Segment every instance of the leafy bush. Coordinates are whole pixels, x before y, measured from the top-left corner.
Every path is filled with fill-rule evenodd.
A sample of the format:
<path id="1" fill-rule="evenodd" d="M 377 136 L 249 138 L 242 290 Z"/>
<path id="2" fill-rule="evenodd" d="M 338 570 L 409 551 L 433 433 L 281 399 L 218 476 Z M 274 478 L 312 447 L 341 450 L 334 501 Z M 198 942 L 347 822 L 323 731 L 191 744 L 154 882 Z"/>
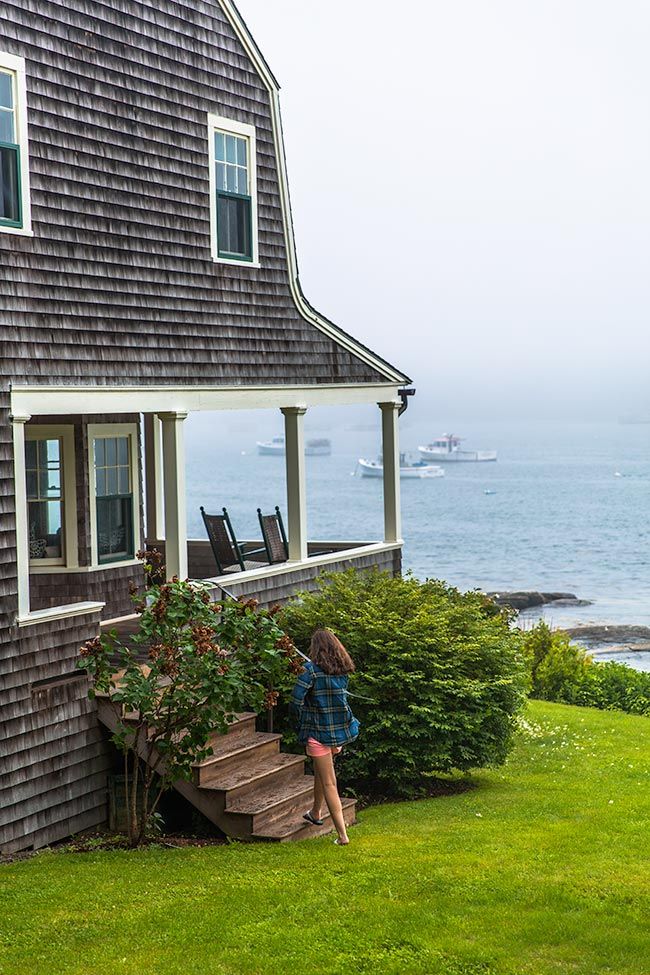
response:
<path id="1" fill-rule="evenodd" d="M 502 763 L 510 750 L 516 715 L 524 702 L 528 675 L 520 649 L 521 634 L 509 627 L 510 616 L 477 592 L 463 594 L 439 581 L 421 582 L 412 577 L 396 578 L 377 571 L 360 575 L 353 570 L 325 575 L 317 592 L 302 595 L 283 608 L 278 620 L 300 649 L 306 652 L 314 629 L 329 626 L 344 643 L 358 666 L 350 681 L 351 707 L 361 722 L 361 737 L 348 749 L 338 774 L 344 784 L 364 793 L 411 797 L 426 793 L 431 775 Z"/>
<path id="2" fill-rule="evenodd" d="M 78 664 L 94 678 L 90 696 L 103 691 L 122 709 L 112 741 L 124 756 L 129 841 L 134 847 L 142 841 L 164 791 L 179 779 L 191 779 L 192 765 L 209 755 L 208 739 L 212 732 L 226 733 L 230 719 L 238 712 L 250 709 L 257 712 L 274 707 L 280 690 L 290 688 L 294 674 L 302 669 L 292 644 L 274 620 L 275 611 L 258 610 L 255 600 L 230 601 L 215 605 L 205 584 L 186 581 L 156 582 L 161 576 L 150 553 L 143 556 L 147 585 L 143 594 L 134 593 L 134 601 L 140 614 L 137 632 L 128 645 L 120 642 L 114 633 L 95 638 L 83 646 Z M 120 660 L 120 673 L 116 676 L 115 657 Z M 147 666 L 141 664 L 141 655 L 147 654 Z M 127 759 L 135 752 L 133 763 Z"/>
<path id="3" fill-rule="evenodd" d="M 615 661 L 597 662 L 584 650 L 572 643 L 567 635 L 561 631 L 552 631 L 543 621 L 525 634 L 524 647 L 531 670 L 531 696 L 545 700 L 593 707 L 607 710 L 616 709 L 635 714 L 650 714 L 650 674 L 637 671 Z"/>

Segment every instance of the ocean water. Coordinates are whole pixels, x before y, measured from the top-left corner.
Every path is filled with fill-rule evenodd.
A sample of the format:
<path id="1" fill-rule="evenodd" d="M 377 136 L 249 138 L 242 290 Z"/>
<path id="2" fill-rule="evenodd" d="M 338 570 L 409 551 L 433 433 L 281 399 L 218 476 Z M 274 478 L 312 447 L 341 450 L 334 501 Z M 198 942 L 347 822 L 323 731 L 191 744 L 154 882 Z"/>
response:
<path id="1" fill-rule="evenodd" d="M 607 423 L 458 422 L 424 418 L 413 405 L 401 420 L 402 449 L 414 449 L 447 431 L 462 436 L 468 448 L 499 450 L 497 463 L 445 465 L 445 478 L 401 481 L 405 567 L 420 577 L 441 578 L 462 589 L 567 591 L 591 602 L 591 606 L 552 608 L 543 612 L 552 624 L 609 623 L 650 624 L 650 426 Z M 254 442 L 283 432 L 278 413 L 250 413 L 202 418 L 188 430 L 188 526 L 193 537 L 204 537 L 198 505 L 218 511 L 226 504 L 240 538 L 258 538 L 256 507 L 269 511 L 277 504 L 285 511 L 284 459 L 257 455 Z M 307 415 L 307 435 L 332 437 L 333 456 L 308 458 L 308 518 L 310 539 L 376 540 L 382 538 L 382 482 L 360 477 L 356 468 L 359 456 L 376 457 L 380 448 L 378 410 L 370 407 L 351 410 L 313 410 Z"/>

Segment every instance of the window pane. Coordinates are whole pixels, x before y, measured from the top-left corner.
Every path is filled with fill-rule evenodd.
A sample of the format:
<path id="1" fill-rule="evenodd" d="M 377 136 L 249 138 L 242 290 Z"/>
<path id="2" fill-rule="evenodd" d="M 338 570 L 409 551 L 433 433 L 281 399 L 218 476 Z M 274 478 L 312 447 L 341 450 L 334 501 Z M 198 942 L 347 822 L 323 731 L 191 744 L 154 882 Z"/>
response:
<path id="1" fill-rule="evenodd" d="M 47 515 L 47 522 L 48 544 L 53 544 L 58 545 L 58 540 L 55 535 L 60 532 L 62 525 L 62 505 L 60 501 L 50 501 L 45 504 Z"/>
<path id="2" fill-rule="evenodd" d="M 29 551 L 30 559 L 59 558 L 63 557 L 62 540 L 63 506 L 61 501 L 38 501 L 29 503 Z"/>
<path id="3" fill-rule="evenodd" d="M 252 257 L 250 231 L 250 201 L 220 197 L 218 201 L 218 238 L 219 252 L 225 255 L 229 254 L 248 258 Z"/>
<path id="4" fill-rule="evenodd" d="M 18 190 L 18 149 L 0 148 L 0 219 L 9 220 L 13 222 L 19 222 L 21 218 L 20 205 Z"/>
<path id="5" fill-rule="evenodd" d="M 217 189 L 221 191 L 226 191 L 226 165 L 219 163 L 217 165 Z"/>
<path id="6" fill-rule="evenodd" d="M 116 438 L 107 438 L 105 442 L 106 450 L 106 466 L 111 467 L 116 465 L 117 461 L 117 442 Z"/>
<path id="7" fill-rule="evenodd" d="M 227 178 L 227 183 L 226 188 L 228 192 L 233 193 L 237 193 L 237 187 L 236 168 L 232 166 L 228 166 L 226 174 Z"/>
<path id="8" fill-rule="evenodd" d="M 96 439 L 94 443 L 94 447 L 95 465 L 98 467 L 105 466 L 105 444 L 103 439 Z"/>
<path id="9" fill-rule="evenodd" d="M 25 445 L 26 457 L 26 465 L 28 469 L 34 470 L 37 465 L 37 442 L 32 440 L 33 441 L 27 441 Z"/>
<path id="10" fill-rule="evenodd" d="M 237 171 L 238 175 L 238 187 L 237 192 L 242 195 L 248 195 L 248 177 L 247 170 L 239 167 Z"/>
<path id="11" fill-rule="evenodd" d="M 60 497 L 60 475 L 58 469 L 41 469 L 39 475 L 39 495 L 41 499 L 52 497 Z"/>
<path id="12" fill-rule="evenodd" d="M 0 108 L 0 142 L 15 143 L 14 122 L 14 117 L 13 112 Z"/>
<path id="13" fill-rule="evenodd" d="M 114 495 L 118 494 L 117 469 L 115 468 L 106 468 L 106 495 Z"/>
<path id="14" fill-rule="evenodd" d="M 36 471 L 27 471 L 26 481 L 27 498 L 30 500 L 38 498 L 38 479 Z"/>
<path id="15" fill-rule="evenodd" d="M 100 561 L 110 561 L 117 558 L 125 558 L 133 555 L 132 500 L 130 496 L 125 498 L 103 499 L 97 501 L 98 554 Z"/>
<path id="16" fill-rule="evenodd" d="M 128 465 L 129 461 L 128 451 L 129 441 L 128 437 L 120 437 L 117 441 L 117 463 L 120 465 Z"/>
<path id="17" fill-rule="evenodd" d="M 220 132 L 215 132 L 215 156 L 218 161 L 225 161 L 225 138 L 224 134 Z"/>
<path id="18" fill-rule="evenodd" d="M 247 140 L 238 137 L 237 142 L 237 162 L 240 166 L 247 167 Z"/>
<path id="19" fill-rule="evenodd" d="M 103 496 L 107 493 L 106 490 L 106 472 L 105 468 L 96 468 L 96 495 L 99 497 Z"/>
<path id="20" fill-rule="evenodd" d="M 11 74 L 4 72 L 0 72 L 0 105 L 9 109 L 13 108 L 13 77 Z"/>
<path id="21" fill-rule="evenodd" d="M 227 134 L 226 139 L 226 161 L 230 163 L 236 163 L 237 159 L 236 151 L 236 137 Z"/>
<path id="22" fill-rule="evenodd" d="M 118 494 L 126 494 L 130 492 L 129 475 L 129 467 L 120 467 L 118 470 Z"/>
<path id="23" fill-rule="evenodd" d="M 50 465 L 54 464 L 58 466 L 60 455 L 60 443 L 58 439 L 46 441 L 46 454 Z"/>

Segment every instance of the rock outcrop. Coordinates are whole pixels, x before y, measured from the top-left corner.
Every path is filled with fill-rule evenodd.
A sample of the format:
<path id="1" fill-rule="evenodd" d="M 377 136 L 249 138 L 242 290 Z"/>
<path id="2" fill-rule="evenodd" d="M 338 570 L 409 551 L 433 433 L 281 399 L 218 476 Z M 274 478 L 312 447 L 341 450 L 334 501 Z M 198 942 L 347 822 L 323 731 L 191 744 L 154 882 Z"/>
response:
<path id="1" fill-rule="evenodd" d="M 591 605 L 591 601 L 580 599 L 573 593 L 557 592 L 523 591 L 516 591 L 512 592 L 491 592 L 486 594 L 499 606 L 506 606 L 518 610 L 522 610 L 539 607 L 544 605 L 551 604 L 558 606 L 584 606 Z"/>

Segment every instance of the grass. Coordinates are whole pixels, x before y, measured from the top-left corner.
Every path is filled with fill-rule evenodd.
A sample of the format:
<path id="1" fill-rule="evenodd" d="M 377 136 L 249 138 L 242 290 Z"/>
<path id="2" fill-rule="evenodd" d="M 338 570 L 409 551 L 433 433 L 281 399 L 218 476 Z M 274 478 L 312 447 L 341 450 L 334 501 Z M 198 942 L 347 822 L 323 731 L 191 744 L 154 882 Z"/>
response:
<path id="1" fill-rule="evenodd" d="M 506 767 L 477 774 L 475 790 L 444 798 L 376 807 L 363 812 L 349 848 L 335 848 L 330 838 L 295 845 L 222 847 L 71 854 L 43 853 L 27 861 L 0 867 L 0 974 L 11 975 L 330 975 L 349 973 L 447 975 L 548 975 L 552 973 L 646 975 L 650 970 L 650 901 L 648 769 L 650 750 L 650 723 L 647 718 L 533 702 L 515 751 Z"/>

